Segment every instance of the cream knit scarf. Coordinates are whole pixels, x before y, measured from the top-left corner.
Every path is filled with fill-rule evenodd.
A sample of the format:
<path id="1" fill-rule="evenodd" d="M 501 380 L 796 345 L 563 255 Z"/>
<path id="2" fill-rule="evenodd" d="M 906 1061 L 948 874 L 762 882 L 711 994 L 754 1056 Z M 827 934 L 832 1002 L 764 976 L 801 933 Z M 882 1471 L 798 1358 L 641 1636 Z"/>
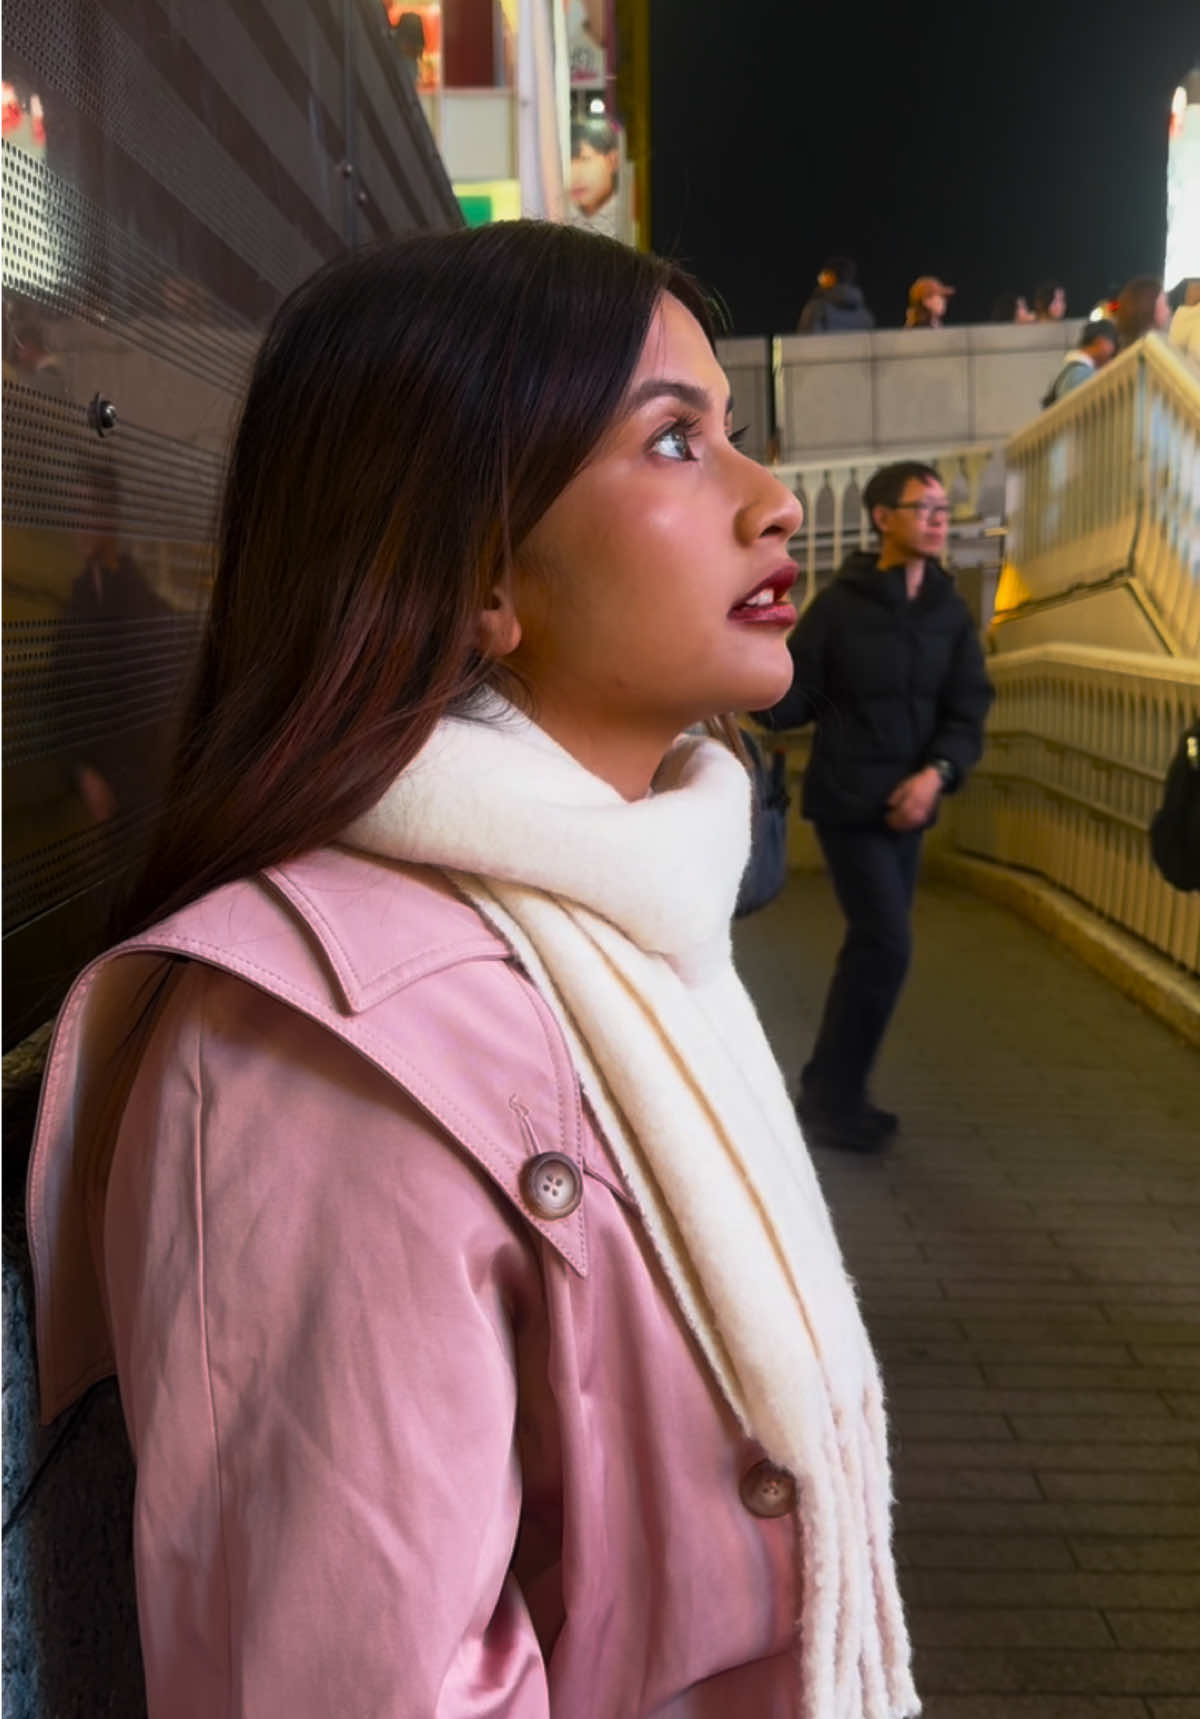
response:
<path id="1" fill-rule="evenodd" d="M 586 1098 L 630 1184 L 667 1277 L 726 1397 L 745 1428 L 796 1479 L 803 1719 L 905 1719 L 919 1712 L 890 1546 L 890 1489 L 880 1380 L 823 1198 L 778 1068 L 731 960 L 729 923 L 748 847 L 748 784 L 739 762 L 715 741 L 687 736 L 673 746 L 647 799 L 629 804 L 511 707 L 498 704 L 484 721 L 443 719 L 419 757 L 343 838 L 353 848 L 442 868 L 510 945 L 562 1024 Z"/>

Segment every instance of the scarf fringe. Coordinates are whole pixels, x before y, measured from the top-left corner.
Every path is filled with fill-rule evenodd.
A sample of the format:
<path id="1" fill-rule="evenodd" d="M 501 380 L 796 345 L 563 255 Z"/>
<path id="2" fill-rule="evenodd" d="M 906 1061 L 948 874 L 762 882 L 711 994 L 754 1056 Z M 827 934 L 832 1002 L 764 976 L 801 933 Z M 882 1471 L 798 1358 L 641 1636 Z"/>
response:
<path id="1" fill-rule="evenodd" d="M 740 1424 L 797 1477 L 799 1525 L 798 1580 L 802 1602 L 797 1627 L 804 1719 L 912 1719 L 921 1712 L 908 1672 L 909 1648 L 890 1549 L 890 1487 L 882 1397 L 875 1360 L 860 1321 L 854 1334 L 859 1370 L 865 1373 L 857 1414 L 837 1409 L 839 1390 L 823 1364 L 817 1370 L 820 1386 L 816 1425 L 797 1437 L 771 1438 L 755 1413 L 733 1356 L 692 1273 L 683 1269 L 677 1251 L 664 1234 L 661 1210 L 665 1195 L 576 1018 L 548 971 L 540 951 L 545 935 L 533 942 L 534 923 L 566 907 L 543 899 L 533 907 L 530 893 L 456 873 L 451 880 L 510 945 L 560 1022 L 587 1100 L 639 1203 L 655 1248 L 685 1316 Z"/>

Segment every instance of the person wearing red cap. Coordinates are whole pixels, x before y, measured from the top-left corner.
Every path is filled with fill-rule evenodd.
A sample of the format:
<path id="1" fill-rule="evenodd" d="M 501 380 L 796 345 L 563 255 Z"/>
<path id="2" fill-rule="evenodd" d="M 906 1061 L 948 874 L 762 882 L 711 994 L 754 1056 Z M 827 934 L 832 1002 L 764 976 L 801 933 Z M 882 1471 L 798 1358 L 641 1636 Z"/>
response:
<path id="1" fill-rule="evenodd" d="M 956 289 L 944 283 L 936 276 L 923 276 L 916 279 L 909 291 L 905 326 L 911 328 L 921 327 L 938 328 L 942 326 L 947 307 L 948 298 L 953 295 Z"/>

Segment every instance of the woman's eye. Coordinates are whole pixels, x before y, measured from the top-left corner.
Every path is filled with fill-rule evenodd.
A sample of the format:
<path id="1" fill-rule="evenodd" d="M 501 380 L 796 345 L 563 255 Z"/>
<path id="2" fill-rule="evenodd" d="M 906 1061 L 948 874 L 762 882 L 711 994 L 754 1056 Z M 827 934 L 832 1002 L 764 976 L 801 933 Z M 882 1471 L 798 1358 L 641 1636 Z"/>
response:
<path id="1" fill-rule="evenodd" d="M 695 459 L 687 426 L 676 424 L 661 433 L 652 444 L 653 450 L 677 461 L 691 461 Z"/>

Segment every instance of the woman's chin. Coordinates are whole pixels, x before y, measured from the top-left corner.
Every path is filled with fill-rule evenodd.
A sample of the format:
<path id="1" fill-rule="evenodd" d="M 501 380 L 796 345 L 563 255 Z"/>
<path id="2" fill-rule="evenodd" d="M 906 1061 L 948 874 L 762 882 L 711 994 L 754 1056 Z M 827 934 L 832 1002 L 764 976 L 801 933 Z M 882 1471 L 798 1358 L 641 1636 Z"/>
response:
<path id="1" fill-rule="evenodd" d="M 766 710 L 778 703 L 790 689 L 794 673 L 794 665 L 785 643 L 781 640 L 777 661 L 756 665 L 753 673 L 745 672 L 740 676 L 737 695 L 726 707 L 731 709 L 751 711 Z"/>

